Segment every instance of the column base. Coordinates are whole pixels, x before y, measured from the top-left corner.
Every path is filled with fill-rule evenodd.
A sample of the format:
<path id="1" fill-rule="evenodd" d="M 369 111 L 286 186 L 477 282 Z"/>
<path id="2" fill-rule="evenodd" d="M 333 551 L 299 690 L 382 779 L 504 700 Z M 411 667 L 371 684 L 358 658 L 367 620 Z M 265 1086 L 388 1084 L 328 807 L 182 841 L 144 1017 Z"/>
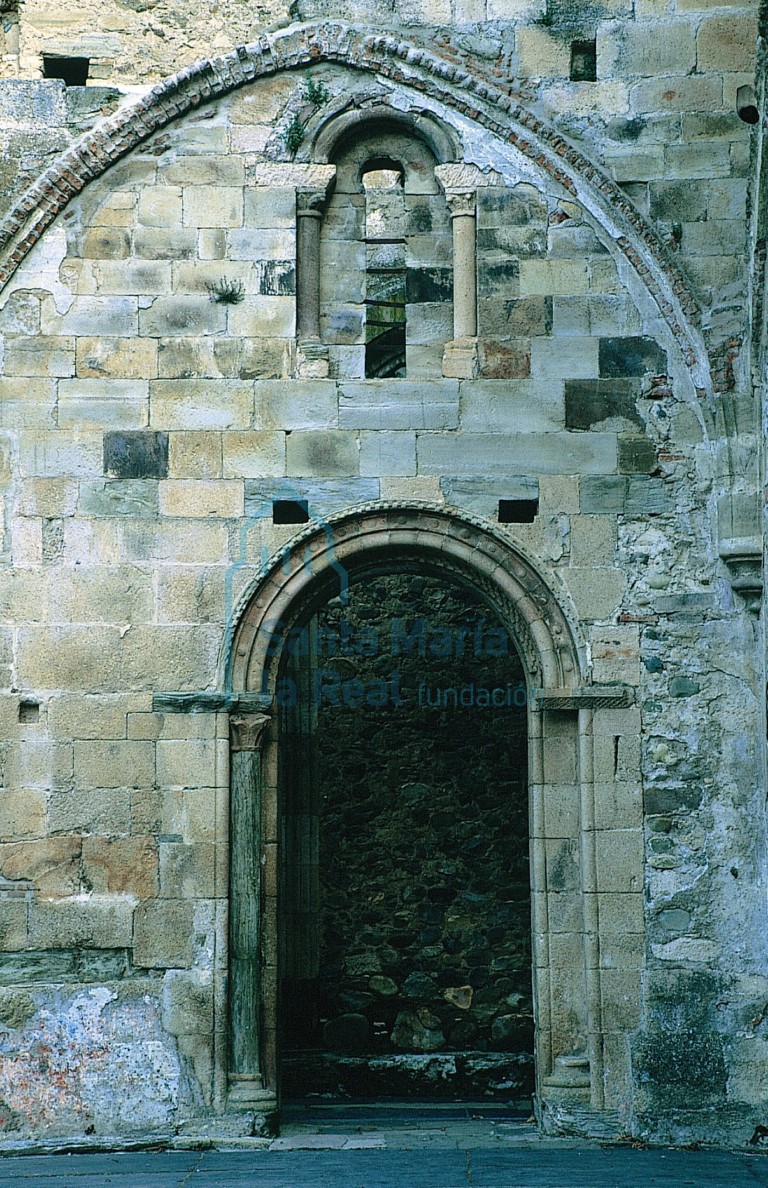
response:
<path id="1" fill-rule="evenodd" d="M 329 351 L 327 346 L 318 339 L 297 340 L 296 349 L 296 363 L 295 370 L 296 378 L 303 379 L 321 379 L 329 377 Z"/>
<path id="2" fill-rule="evenodd" d="M 478 341 L 476 337 L 453 339 L 445 344 L 442 362 L 442 375 L 446 378 L 471 379 L 476 378 L 479 370 L 478 347 Z"/>
<path id="3" fill-rule="evenodd" d="M 234 1075 L 229 1077 L 229 1086 L 227 1098 L 227 1110 L 234 1110 L 253 1111 L 261 1113 L 268 1113 L 277 1110 L 277 1099 L 274 1090 L 264 1088 L 261 1076 L 240 1076 Z"/>

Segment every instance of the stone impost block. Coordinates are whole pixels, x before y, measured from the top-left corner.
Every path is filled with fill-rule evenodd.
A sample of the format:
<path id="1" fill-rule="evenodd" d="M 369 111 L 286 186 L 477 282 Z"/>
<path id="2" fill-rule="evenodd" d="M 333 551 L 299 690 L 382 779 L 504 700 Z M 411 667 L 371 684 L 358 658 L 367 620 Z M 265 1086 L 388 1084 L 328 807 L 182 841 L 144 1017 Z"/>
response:
<path id="1" fill-rule="evenodd" d="M 126 893 L 141 899 L 150 899 L 158 893 L 158 849 L 156 839 L 146 836 L 138 836 L 114 839 L 96 836 L 86 836 L 82 842 L 83 877 L 95 893 Z"/>
<path id="2" fill-rule="evenodd" d="M 222 477 L 222 458 L 221 435 L 215 432 L 197 431 L 179 431 L 169 434 L 169 474 L 170 478 L 197 479 L 214 479 Z"/>
<path id="3" fill-rule="evenodd" d="M 389 381 L 370 381 L 358 384 L 346 382 L 341 385 L 339 396 L 339 424 L 345 429 L 399 430 L 430 429 L 452 429 L 458 426 L 459 396 L 459 383 L 455 380 L 410 382 L 401 380 L 396 385 Z"/>
<path id="4" fill-rule="evenodd" d="M 258 381 L 255 386 L 255 403 L 254 424 L 257 429 L 281 429 L 285 430 L 334 428 L 338 426 L 338 405 L 337 386 L 334 381 L 319 379 L 310 381 Z"/>
<path id="5" fill-rule="evenodd" d="M 162 515 L 181 517 L 236 517 L 243 514 L 243 487 L 241 482 L 217 480 L 173 480 L 162 481 L 159 486 L 160 511 Z"/>
<path id="6" fill-rule="evenodd" d="M 77 894 L 80 889 L 80 871 L 81 839 L 77 837 L 56 837 L 51 838 L 0 845 L 0 878 L 31 888 L 42 898 L 62 897 Z"/>
<path id="7" fill-rule="evenodd" d="M 338 430 L 295 431 L 286 440 L 286 462 L 288 475 L 312 477 L 340 477 L 357 475 L 359 471 L 359 452 L 357 434 Z"/>
<path id="8" fill-rule="evenodd" d="M 242 187 L 205 185 L 184 185 L 183 190 L 183 226 L 196 228 L 209 227 L 233 228 L 243 226 L 243 192 Z"/>
<path id="9" fill-rule="evenodd" d="M 135 912 L 133 961 L 136 966 L 147 968 L 189 968 L 192 964 L 193 922 L 194 904 L 189 900 L 150 900 L 139 905 Z"/>
<path id="10" fill-rule="evenodd" d="M 285 472 L 286 436 L 283 432 L 267 431 L 248 431 L 222 433 L 222 463 L 224 476 L 251 478 L 259 476 L 282 476 Z"/>
<path id="11" fill-rule="evenodd" d="M 107 377 L 119 380 L 138 380 L 155 378 L 158 373 L 158 343 L 153 339 L 125 338 L 93 338 L 83 337 L 76 340 L 76 367 L 78 378 L 96 378 Z"/>
<path id="12" fill-rule="evenodd" d="M 605 473 L 616 468 L 616 437 L 612 433 L 554 433 L 499 435 L 480 433 L 468 434 L 418 433 L 417 438 L 417 455 L 419 470 L 421 474 L 472 475 L 485 474 L 494 476 L 551 473 L 575 474 L 593 471 Z"/>
<path id="13" fill-rule="evenodd" d="M 153 785 L 155 776 L 154 743 L 122 739 L 116 740 L 75 740 L 75 779 L 79 788 L 132 788 Z"/>
<path id="14" fill-rule="evenodd" d="M 96 948 L 110 948 L 131 947 L 133 936 L 133 903 L 132 899 L 93 895 L 89 897 L 68 898 L 50 902 L 31 903 L 29 909 L 29 945 L 37 949 Z"/>
<path id="15" fill-rule="evenodd" d="M 213 389 L 211 384 L 199 379 L 153 380 L 150 385 L 150 422 L 154 427 L 183 430 L 205 430 L 249 428 L 252 420 L 253 406 L 253 383 L 248 381 L 219 380 Z"/>

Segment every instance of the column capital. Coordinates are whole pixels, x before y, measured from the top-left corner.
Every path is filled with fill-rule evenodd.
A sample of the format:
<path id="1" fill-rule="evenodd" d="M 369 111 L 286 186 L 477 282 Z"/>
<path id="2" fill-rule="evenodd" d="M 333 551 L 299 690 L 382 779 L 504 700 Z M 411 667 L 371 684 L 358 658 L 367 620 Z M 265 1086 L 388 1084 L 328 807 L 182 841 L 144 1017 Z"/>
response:
<path id="1" fill-rule="evenodd" d="M 476 214 L 476 192 L 465 190 L 460 191 L 446 190 L 445 195 L 451 218 L 462 217 L 470 217 L 474 218 Z"/>
<path id="2" fill-rule="evenodd" d="M 327 191 L 323 189 L 296 189 L 296 212 L 297 218 L 310 217 L 318 219 L 322 218 L 327 200 Z"/>
<path id="3" fill-rule="evenodd" d="M 245 714 L 237 712 L 230 714 L 230 739 L 232 751 L 260 751 L 265 739 L 266 729 L 271 721 L 271 715 L 260 713 Z"/>

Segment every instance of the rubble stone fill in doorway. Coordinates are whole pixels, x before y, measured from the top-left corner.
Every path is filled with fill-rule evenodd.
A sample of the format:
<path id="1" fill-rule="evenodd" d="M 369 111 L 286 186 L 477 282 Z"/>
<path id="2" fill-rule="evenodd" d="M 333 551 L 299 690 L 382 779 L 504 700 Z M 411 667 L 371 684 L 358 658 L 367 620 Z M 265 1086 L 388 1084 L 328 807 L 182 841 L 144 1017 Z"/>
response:
<path id="1" fill-rule="evenodd" d="M 534 1075 L 525 683 L 522 666 L 510 636 L 477 593 L 465 586 L 410 572 L 368 576 L 351 584 L 347 602 L 335 598 L 288 639 L 278 689 L 281 719 L 281 970 L 280 1019 L 283 1096 L 517 1098 L 531 1094 Z"/>

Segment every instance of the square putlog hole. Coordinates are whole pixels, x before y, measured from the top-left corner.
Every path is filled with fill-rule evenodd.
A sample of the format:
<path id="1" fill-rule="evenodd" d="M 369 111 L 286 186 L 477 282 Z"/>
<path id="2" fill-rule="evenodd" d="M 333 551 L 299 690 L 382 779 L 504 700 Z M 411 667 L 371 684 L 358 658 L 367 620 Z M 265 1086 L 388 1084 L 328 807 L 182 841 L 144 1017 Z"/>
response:
<path id="1" fill-rule="evenodd" d="M 575 40 L 571 46 L 570 81 L 597 81 L 597 53 L 595 40 Z"/>
<path id="2" fill-rule="evenodd" d="M 500 499 L 498 507 L 498 523 L 532 523 L 538 513 L 538 499 L 525 500 L 505 499 Z"/>
<path id="3" fill-rule="evenodd" d="M 66 86 L 85 86 L 89 75 L 90 62 L 88 58 L 43 55 L 43 77 L 47 79 L 58 79 L 64 82 Z"/>
<path id="4" fill-rule="evenodd" d="M 295 524 L 309 522 L 308 500 L 286 500 L 274 500 L 272 504 L 272 520 L 274 524 Z"/>
<path id="5" fill-rule="evenodd" d="M 164 432 L 140 431 L 116 431 L 104 433 L 104 471 L 107 476 L 120 479 L 161 478 L 167 477 L 168 467 L 168 434 Z"/>

